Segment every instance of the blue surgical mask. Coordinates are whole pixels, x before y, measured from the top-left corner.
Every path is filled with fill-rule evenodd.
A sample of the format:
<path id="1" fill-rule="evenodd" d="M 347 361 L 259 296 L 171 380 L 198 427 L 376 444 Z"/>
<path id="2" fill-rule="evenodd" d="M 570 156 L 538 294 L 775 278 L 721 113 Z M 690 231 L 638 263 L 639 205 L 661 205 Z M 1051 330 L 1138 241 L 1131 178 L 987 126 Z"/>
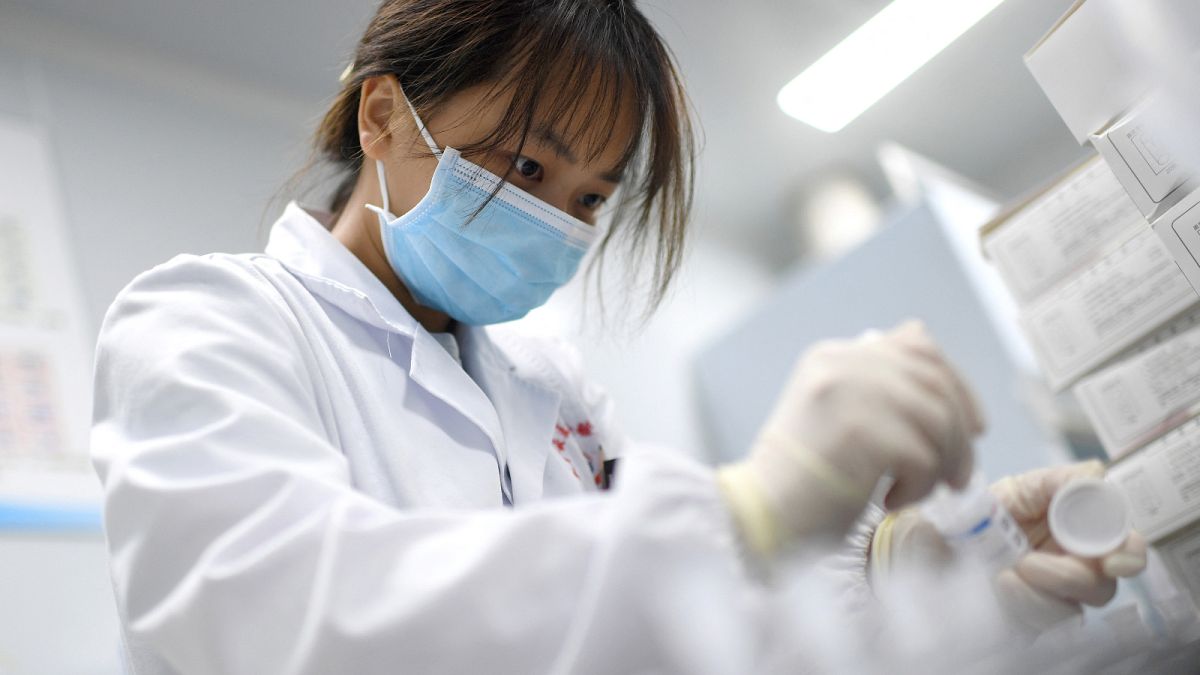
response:
<path id="1" fill-rule="evenodd" d="M 574 275 L 596 236 L 595 228 L 503 181 L 500 177 L 469 161 L 453 148 L 440 149 L 410 104 L 410 110 L 427 144 L 439 160 L 427 194 L 408 212 L 398 217 L 391 213 L 383 162 L 376 165 L 384 207 L 366 205 L 379 215 L 384 249 L 391 266 L 418 302 L 471 326 L 516 320 L 542 304 Z"/>

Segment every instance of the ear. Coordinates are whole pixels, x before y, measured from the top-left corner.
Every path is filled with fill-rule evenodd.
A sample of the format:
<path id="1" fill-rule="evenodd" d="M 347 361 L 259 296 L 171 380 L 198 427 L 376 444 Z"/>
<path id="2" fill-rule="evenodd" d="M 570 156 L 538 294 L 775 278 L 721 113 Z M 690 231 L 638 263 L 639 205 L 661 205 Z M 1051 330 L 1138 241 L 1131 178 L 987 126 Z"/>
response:
<path id="1" fill-rule="evenodd" d="M 361 88 L 358 113 L 359 142 L 364 154 L 371 160 L 383 159 L 391 149 L 394 142 L 393 133 L 393 118 L 398 106 L 402 101 L 401 90 L 397 79 L 392 74 L 368 78 L 364 81 Z"/>

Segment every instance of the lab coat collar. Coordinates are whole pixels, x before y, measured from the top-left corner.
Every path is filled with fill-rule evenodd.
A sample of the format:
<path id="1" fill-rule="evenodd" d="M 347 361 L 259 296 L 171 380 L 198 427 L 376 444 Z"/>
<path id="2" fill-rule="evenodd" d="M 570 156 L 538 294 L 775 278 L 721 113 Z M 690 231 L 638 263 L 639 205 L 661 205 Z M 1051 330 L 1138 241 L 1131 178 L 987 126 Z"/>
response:
<path id="1" fill-rule="evenodd" d="M 272 229 L 265 253 L 280 263 L 313 293 L 355 318 L 377 328 L 410 339 L 412 347 L 406 366 L 413 381 L 457 410 L 486 435 L 493 447 L 500 469 L 507 461 L 502 427 L 494 407 L 485 394 L 428 331 L 424 329 L 366 266 L 332 235 L 327 226 L 330 215 L 315 210 L 309 211 L 292 201 Z"/>
<path id="2" fill-rule="evenodd" d="M 328 214 L 306 209 L 292 201 L 272 229 L 265 253 L 294 274 L 309 290 L 359 320 L 386 331 L 409 337 L 413 345 L 408 365 L 409 373 L 415 382 L 456 409 L 489 437 L 501 467 L 510 466 L 515 504 L 530 501 L 541 497 L 546 459 L 550 456 L 551 434 L 561 401 L 559 393 L 541 383 L 540 362 L 526 353 L 515 354 L 524 361 L 518 365 L 505 350 L 498 348 L 486 327 L 460 325 L 458 332 L 463 360 L 462 366 L 411 316 L 384 285 L 327 229 Z"/>
<path id="3" fill-rule="evenodd" d="M 358 319 L 385 330 L 412 337 L 418 333 L 418 324 L 377 277 L 328 230 L 331 217 L 328 213 L 307 209 L 292 201 L 272 228 L 265 253 L 278 261 L 314 292 Z"/>
<path id="4" fill-rule="evenodd" d="M 495 414 L 459 365 L 426 329 L 421 326 L 373 273 L 327 229 L 332 217 L 328 213 L 304 208 L 292 201 L 273 228 L 266 249 L 266 254 L 277 260 L 294 275 L 313 293 L 359 320 L 385 331 L 411 339 L 412 349 L 406 366 L 414 380 L 433 394 L 456 407 L 487 433 L 503 460 L 503 447 Z"/>

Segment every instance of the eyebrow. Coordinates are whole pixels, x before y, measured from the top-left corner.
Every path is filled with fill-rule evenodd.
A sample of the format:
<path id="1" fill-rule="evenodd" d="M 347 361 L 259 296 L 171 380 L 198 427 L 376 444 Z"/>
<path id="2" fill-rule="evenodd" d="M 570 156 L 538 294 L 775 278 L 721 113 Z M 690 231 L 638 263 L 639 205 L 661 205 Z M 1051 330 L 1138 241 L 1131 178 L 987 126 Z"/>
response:
<path id="1" fill-rule="evenodd" d="M 545 126 L 539 126 L 533 130 L 535 138 L 552 149 L 558 156 L 573 164 L 578 164 L 578 160 L 572 150 L 554 130 Z M 623 169 L 619 168 L 602 173 L 599 177 L 607 183 L 619 184 L 623 177 Z"/>

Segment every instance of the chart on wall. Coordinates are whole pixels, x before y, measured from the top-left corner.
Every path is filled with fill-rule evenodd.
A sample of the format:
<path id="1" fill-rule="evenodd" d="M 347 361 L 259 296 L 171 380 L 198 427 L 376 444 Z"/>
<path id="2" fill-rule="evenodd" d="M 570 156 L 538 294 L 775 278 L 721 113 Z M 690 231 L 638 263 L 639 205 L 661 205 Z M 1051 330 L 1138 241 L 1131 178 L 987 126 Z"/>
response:
<path id="1" fill-rule="evenodd" d="M 98 522 L 99 487 L 88 463 L 87 440 L 90 412 L 91 359 L 81 293 L 73 251 L 68 244 L 62 197 L 46 137 L 37 126 L 0 117 L 0 529 L 94 528 Z"/>

